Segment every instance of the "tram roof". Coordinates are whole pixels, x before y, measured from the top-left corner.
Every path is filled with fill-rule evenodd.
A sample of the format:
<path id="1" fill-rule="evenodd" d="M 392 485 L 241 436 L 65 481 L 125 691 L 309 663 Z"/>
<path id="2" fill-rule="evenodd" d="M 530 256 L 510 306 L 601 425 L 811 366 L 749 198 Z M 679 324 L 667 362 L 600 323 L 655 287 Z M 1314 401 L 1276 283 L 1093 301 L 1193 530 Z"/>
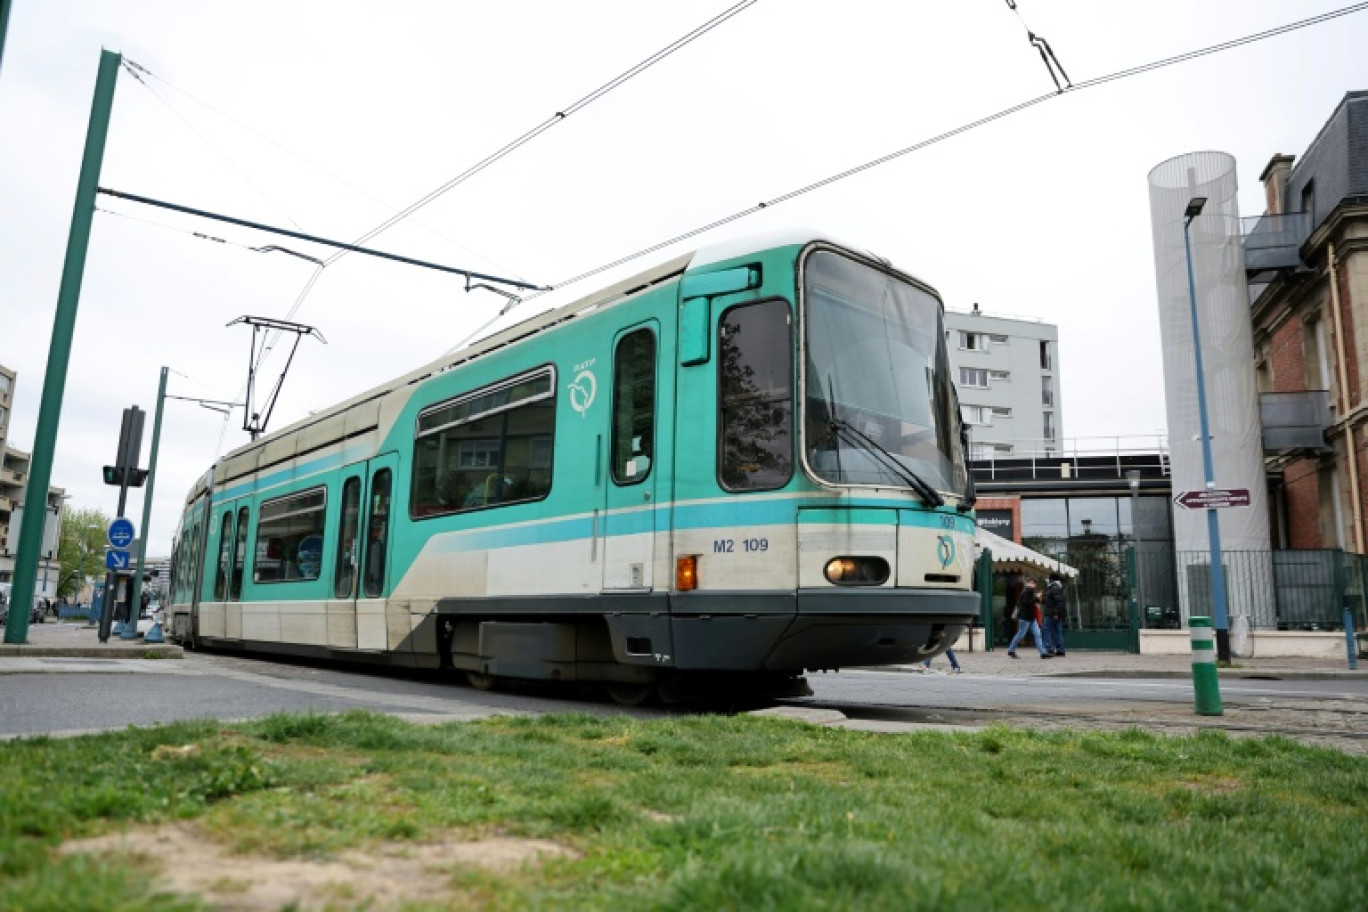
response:
<path id="1" fill-rule="evenodd" d="M 294 422 L 230 451 L 217 461 L 222 463 L 268 444 L 275 440 L 328 420 L 354 407 L 479 358 L 489 353 L 568 321 L 625 301 L 654 286 L 682 274 L 686 269 L 703 267 L 760 251 L 821 241 L 862 254 L 888 265 L 886 258 L 812 229 L 789 228 L 717 242 L 680 254 L 622 280 L 558 307 L 540 313 L 497 332 L 455 352 L 445 354 L 413 370 Z M 188 500 L 207 483 L 207 473 L 194 487 Z M 894 269 L 913 281 L 923 285 L 918 278 Z"/>

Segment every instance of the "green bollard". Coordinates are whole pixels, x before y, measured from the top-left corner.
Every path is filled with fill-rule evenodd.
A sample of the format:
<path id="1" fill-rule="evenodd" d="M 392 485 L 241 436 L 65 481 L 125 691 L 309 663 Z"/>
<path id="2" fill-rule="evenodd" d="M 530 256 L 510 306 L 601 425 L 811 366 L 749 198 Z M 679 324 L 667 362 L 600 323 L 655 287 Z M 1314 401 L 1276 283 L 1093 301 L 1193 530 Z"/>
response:
<path id="1" fill-rule="evenodd" d="M 1192 656 L 1192 669 L 1195 698 L 1196 714 L 1218 716 L 1223 715 L 1216 661 L 1214 633 L 1211 617 L 1191 616 L 1189 620 Z"/>

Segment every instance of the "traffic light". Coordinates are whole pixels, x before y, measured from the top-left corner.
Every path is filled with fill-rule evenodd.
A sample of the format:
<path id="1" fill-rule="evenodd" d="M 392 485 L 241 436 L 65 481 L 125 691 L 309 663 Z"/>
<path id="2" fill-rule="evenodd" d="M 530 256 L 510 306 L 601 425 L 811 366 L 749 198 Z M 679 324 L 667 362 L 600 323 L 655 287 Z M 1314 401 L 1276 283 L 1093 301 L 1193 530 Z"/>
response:
<path id="1" fill-rule="evenodd" d="M 118 486 L 125 484 L 125 478 L 128 487 L 142 487 L 148 474 L 148 470 L 135 468 L 125 469 L 115 466 L 102 466 L 104 484 Z"/>

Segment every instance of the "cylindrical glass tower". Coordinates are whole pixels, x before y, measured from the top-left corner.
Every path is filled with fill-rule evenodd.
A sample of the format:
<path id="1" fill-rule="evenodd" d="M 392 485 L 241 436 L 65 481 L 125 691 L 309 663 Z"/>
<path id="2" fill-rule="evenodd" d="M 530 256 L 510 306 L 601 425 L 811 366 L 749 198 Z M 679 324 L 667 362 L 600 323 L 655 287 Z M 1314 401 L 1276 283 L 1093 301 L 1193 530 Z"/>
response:
<path id="1" fill-rule="evenodd" d="M 1204 197 L 1207 202 L 1188 227 L 1215 489 L 1248 489 L 1251 506 L 1217 509 L 1231 630 L 1241 616 L 1257 627 L 1275 622 L 1267 499 L 1244 253 L 1240 236 L 1235 159 L 1226 153 L 1210 151 L 1180 155 L 1157 165 L 1148 175 L 1174 495 L 1206 489 L 1200 419 L 1197 368 L 1187 254 L 1184 239 L 1185 212 L 1193 198 Z M 1183 617 L 1213 614 L 1210 586 L 1211 556 L 1206 509 L 1184 509 L 1175 503 L 1173 511 L 1177 580 Z"/>

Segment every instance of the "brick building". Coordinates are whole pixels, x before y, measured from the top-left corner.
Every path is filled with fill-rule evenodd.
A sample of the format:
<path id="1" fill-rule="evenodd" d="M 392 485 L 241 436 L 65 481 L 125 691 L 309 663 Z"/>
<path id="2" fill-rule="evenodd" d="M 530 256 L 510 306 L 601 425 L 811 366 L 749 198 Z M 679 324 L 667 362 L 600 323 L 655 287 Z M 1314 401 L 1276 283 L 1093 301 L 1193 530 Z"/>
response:
<path id="1" fill-rule="evenodd" d="M 1265 188 L 1266 212 L 1247 221 L 1245 243 L 1266 464 L 1273 479 L 1272 526 L 1274 547 L 1298 549 L 1336 548 L 1367 554 L 1368 484 L 1368 381 L 1359 365 L 1368 363 L 1368 90 L 1347 93 L 1302 156 L 1274 155 L 1259 177 Z"/>

